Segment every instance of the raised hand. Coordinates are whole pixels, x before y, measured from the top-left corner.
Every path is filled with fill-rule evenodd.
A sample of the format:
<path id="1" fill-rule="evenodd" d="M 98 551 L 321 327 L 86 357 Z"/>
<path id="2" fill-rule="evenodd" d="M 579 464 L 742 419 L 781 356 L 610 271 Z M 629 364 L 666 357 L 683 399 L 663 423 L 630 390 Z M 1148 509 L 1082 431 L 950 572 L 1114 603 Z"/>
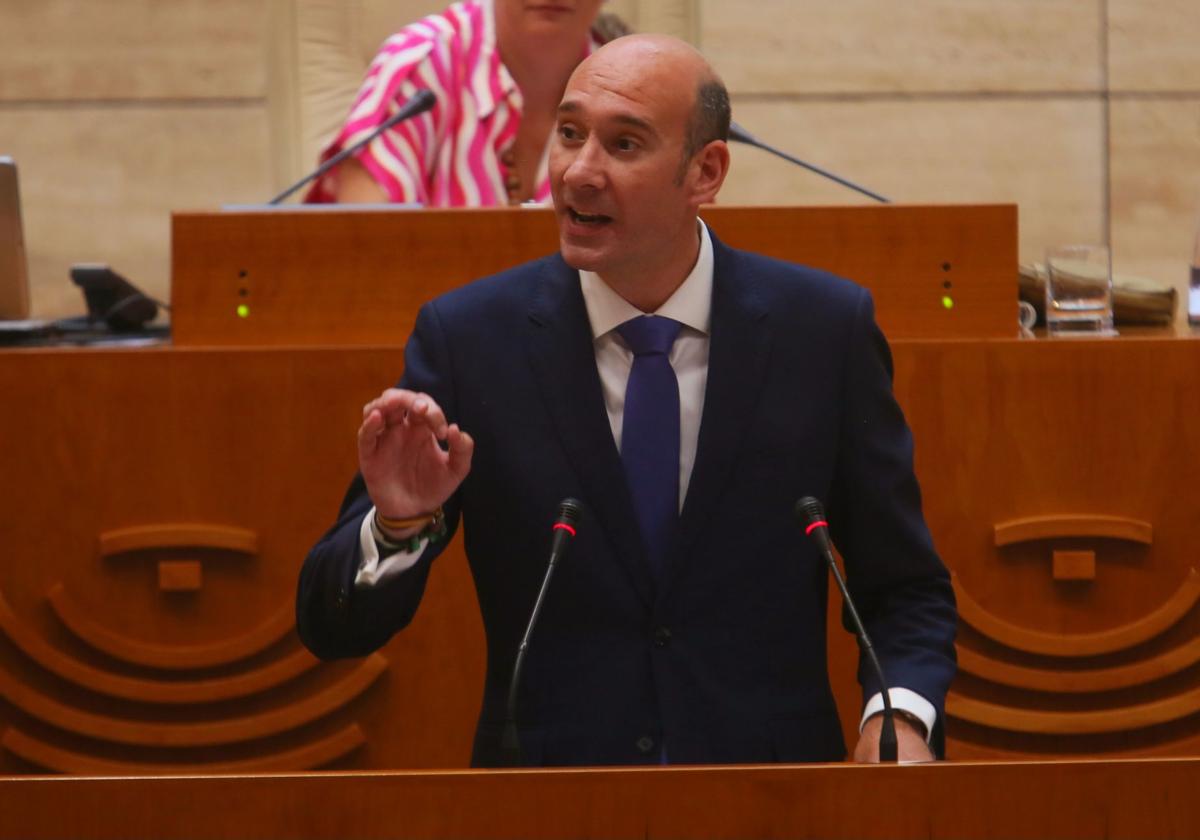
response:
<path id="1" fill-rule="evenodd" d="M 370 497 L 381 514 L 394 518 L 408 518 L 433 511 L 451 496 L 469 472 L 474 445 L 472 438 L 455 424 L 447 424 L 444 412 L 431 397 L 423 393 L 393 388 L 387 390 L 363 407 L 363 422 L 357 435 L 359 464 Z M 439 441 L 447 443 L 444 450 Z"/>

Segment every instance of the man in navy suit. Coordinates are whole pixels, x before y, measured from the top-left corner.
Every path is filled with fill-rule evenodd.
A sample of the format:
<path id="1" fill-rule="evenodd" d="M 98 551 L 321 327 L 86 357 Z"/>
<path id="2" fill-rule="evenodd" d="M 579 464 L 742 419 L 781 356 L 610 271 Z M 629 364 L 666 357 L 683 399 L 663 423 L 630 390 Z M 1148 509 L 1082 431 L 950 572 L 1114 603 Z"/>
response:
<path id="1" fill-rule="evenodd" d="M 516 714 L 525 762 L 544 765 L 804 761 L 839 761 L 846 756 L 825 665 L 827 569 L 794 521 L 793 506 L 805 494 L 826 499 L 834 539 L 845 559 L 849 582 L 891 685 L 902 759 L 929 759 L 940 732 L 944 696 L 953 674 L 955 614 L 952 590 L 922 517 L 909 431 L 891 392 L 891 359 L 866 290 L 829 274 L 728 248 L 697 218 L 700 206 L 714 200 L 728 171 L 729 98 L 710 66 L 688 44 L 658 36 L 631 36 L 608 44 L 578 67 L 563 95 L 549 157 L 561 252 L 464 287 L 424 305 L 407 348 L 403 380 L 366 406 L 358 438 L 360 468 L 336 524 L 311 551 L 301 573 L 297 606 L 299 635 L 319 657 L 360 656 L 382 645 L 412 618 L 443 536 L 461 520 L 487 636 L 488 665 L 473 761 L 496 764 L 514 655 L 543 575 L 555 509 L 565 496 L 583 500 L 578 535 L 552 583 L 526 662 Z M 880 685 L 860 666 L 865 702 L 856 760 L 873 760 L 878 750 Z M 658 350 L 636 349 L 638 328 L 665 326 L 668 338 Z"/>

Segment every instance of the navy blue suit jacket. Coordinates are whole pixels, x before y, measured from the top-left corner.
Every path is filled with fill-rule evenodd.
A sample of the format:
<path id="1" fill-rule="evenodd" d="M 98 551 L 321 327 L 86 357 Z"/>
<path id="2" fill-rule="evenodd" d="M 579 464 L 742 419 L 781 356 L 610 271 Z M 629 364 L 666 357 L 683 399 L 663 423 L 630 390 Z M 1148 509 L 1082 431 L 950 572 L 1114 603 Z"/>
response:
<path id="1" fill-rule="evenodd" d="M 823 499 L 853 592 L 891 683 L 919 692 L 940 711 L 954 669 L 954 596 L 923 519 L 912 464 L 912 438 L 891 390 L 891 358 L 865 289 L 832 275 L 724 247 L 716 238 L 709 371 L 695 464 L 668 567 L 657 584 L 651 576 L 605 409 L 578 275 L 557 254 L 463 287 L 424 305 L 407 348 L 402 387 L 429 393 L 477 442 L 471 473 L 445 508 L 452 528 L 460 516 L 487 637 L 487 671 L 473 762 L 495 764 L 512 662 L 545 569 L 553 518 L 563 497 L 577 497 L 586 507 L 568 558 L 556 571 L 525 665 L 517 714 L 526 763 L 553 765 L 657 763 L 663 745 L 672 763 L 838 761 L 846 755 L 826 669 L 827 570 L 793 519 L 793 505 L 805 494 Z M 412 619 L 438 547 L 434 545 L 409 572 L 371 589 L 354 589 L 360 521 L 371 504 L 358 477 L 348 491 L 337 523 L 312 550 L 300 575 L 297 628 L 306 645 L 320 657 L 360 656 L 379 647 Z M 875 677 L 859 667 L 865 697 L 879 690 Z"/>

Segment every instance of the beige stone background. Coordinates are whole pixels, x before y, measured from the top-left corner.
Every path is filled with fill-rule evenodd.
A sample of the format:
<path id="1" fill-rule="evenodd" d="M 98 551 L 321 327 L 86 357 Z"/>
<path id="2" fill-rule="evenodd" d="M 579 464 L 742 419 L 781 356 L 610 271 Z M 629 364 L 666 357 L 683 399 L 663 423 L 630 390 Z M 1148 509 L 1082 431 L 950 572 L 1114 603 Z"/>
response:
<path id="1" fill-rule="evenodd" d="M 615 0 L 607 5 L 641 31 L 669 31 L 689 39 L 711 57 L 731 88 L 735 119 L 760 138 L 875 189 L 899 203 L 1017 202 L 1022 260 L 1038 260 L 1047 245 L 1072 241 L 1111 241 L 1116 271 L 1184 286 L 1200 204 L 1200 11 L 1198 0 L 710 0 Z M 73 262 L 105 262 L 157 297 L 169 296 L 169 211 L 265 200 L 313 164 L 319 142 L 344 113 L 366 63 L 381 39 L 400 24 L 445 5 L 441 0 L 347 0 L 0 0 L 0 152 L 19 161 L 35 316 L 54 317 L 82 312 L 82 300 L 67 278 Z M 734 148 L 734 169 L 722 198 L 726 203 L 823 205 L 866 203 L 865 199 L 752 149 Z"/>

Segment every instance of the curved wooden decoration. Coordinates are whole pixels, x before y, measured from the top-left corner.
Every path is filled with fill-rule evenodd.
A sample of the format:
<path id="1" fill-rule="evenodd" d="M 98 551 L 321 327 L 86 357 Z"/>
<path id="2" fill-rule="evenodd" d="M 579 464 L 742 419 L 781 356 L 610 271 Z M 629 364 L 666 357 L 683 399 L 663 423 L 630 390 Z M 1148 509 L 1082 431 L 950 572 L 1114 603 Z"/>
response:
<path id="1" fill-rule="evenodd" d="M 1182 585 L 1165 603 L 1153 612 L 1131 623 L 1100 632 L 1084 634 L 1054 634 L 1028 629 L 1011 623 L 988 612 L 965 592 L 957 576 L 952 573 L 959 614 L 963 620 L 988 637 L 1018 650 L 1047 655 L 1064 657 L 1103 654 L 1125 649 L 1157 636 L 1176 623 L 1191 610 L 1200 598 L 1200 577 L 1195 568 L 1191 568 Z"/>
<path id="2" fill-rule="evenodd" d="M 185 670 L 230 664 L 258 653 L 279 641 L 294 628 L 294 609 L 290 606 L 284 608 L 260 625 L 241 636 L 215 642 L 195 645 L 156 645 L 127 637 L 109 630 L 84 614 L 81 608 L 71 600 L 61 582 L 52 585 L 46 594 L 56 614 L 63 624 L 88 645 L 124 662 L 172 670 Z"/>
<path id="3" fill-rule="evenodd" d="M 254 671 L 232 676 L 201 680 L 170 682 L 125 677 L 104 671 L 70 657 L 48 643 L 19 621 L 0 591 L 0 628 L 19 649 L 41 667 L 72 683 L 105 695 L 142 702 L 169 704 L 192 704 L 239 698 L 264 692 L 278 686 L 315 667 L 319 662 L 304 649 L 298 649 L 282 659 Z"/>
<path id="4" fill-rule="evenodd" d="M 81 711 L 65 705 L 12 679 L 8 673 L 0 668 L 0 693 L 13 705 L 31 716 L 64 730 L 102 740 L 144 746 L 166 747 L 207 746 L 254 740 L 294 729 L 326 715 L 345 705 L 368 688 L 388 666 L 382 654 L 371 655 L 344 679 L 305 699 L 282 708 L 242 718 L 187 724 L 130 721 Z"/>
<path id="5" fill-rule="evenodd" d="M 1107 691 L 1141 685 L 1172 675 L 1200 661 L 1200 637 L 1149 659 L 1117 667 L 1083 670 L 1062 670 L 1040 669 L 1009 664 L 962 647 L 957 648 L 959 670 L 1003 685 L 1051 693 L 1087 693 Z"/>
<path id="6" fill-rule="evenodd" d="M 1049 515 L 1021 518 L 999 523 L 994 526 L 994 545 L 1001 547 L 1027 541 L 1062 538 L 1089 537 L 1127 540 L 1147 545 L 1152 543 L 1153 528 L 1150 522 L 1130 518 L 1096 514 L 1071 514 L 1067 515 Z"/>
<path id="7" fill-rule="evenodd" d="M 352 724 L 333 734 L 291 750 L 245 760 L 187 764 L 167 764 L 120 762 L 95 758 L 48 744 L 15 728 L 7 729 L 0 742 L 9 751 L 27 761 L 43 768 L 67 774 L 117 776 L 184 774 L 286 772 L 310 770 L 321 767 L 347 754 L 366 742 L 365 735 L 358 724 Z"/>
<path id="8" fill-rule="evenodd" d="M 1060 712 L 1020 709 L 962 697 L 952 692 L 946 699 L 946 715 L 996 729 L 1018 732 L 1056 735 L 1112 733 L 1140 729 L 1180 719 L 1200 710 L 1200 689 L 1194 689 L 1173 697 L 1142 704 L 1095 711 Z"/>
<path id="9" fill-rule="evenodd" d="M 258 552 L 257 532 L 248 529 L 232 526 L 198 523 L 166 523 L 162 524 L 129 527 L 102 532 L 99 537 L 100 555 L 104 557 L 138 550 L 177 548 L 201 548 L 222 549 L 252 555 Z"/>

